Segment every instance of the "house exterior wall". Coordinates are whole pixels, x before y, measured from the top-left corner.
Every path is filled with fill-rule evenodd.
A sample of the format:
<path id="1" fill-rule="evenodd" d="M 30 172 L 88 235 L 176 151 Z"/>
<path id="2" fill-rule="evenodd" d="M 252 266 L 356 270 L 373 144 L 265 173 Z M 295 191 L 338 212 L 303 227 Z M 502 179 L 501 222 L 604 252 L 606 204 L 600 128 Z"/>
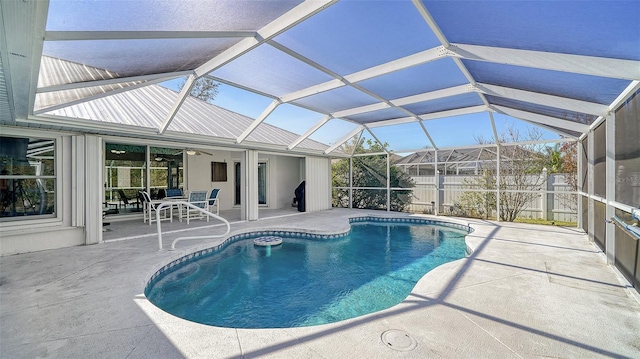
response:
<path id="1" fill-rule="evenodd" d="M 85 137 L 75 134 L 50 131 L 43 131 L 20 128 L 6 127 L 0 127 L 0 131 L 3 136 L 32 137 L 56 140 L 56 148 L 55 163 L 56 169 L 56 207 L 54 216 L 27 216 L 23 218 L 16 217 L 0 221 L 0 256 L 59 248 L 85 244 L 85 229 L 83 224 L 85 220 L 83 202 L 73 200 L 78 197 L 78 193 L 85 193 L 84 183 L 79 183 L 77 172 L 84 173 L 84 162 L 74 161 L 75 151 L 85 151 L 83 143 L 78 149 L 76 139 Z"/>
<path id="2" fill-rule="evenodd" d="M 331 199 L 332 190 L 331 171 L 331 164 L 330 159 L 321 157 L 307 156 L 305 162 L 305 170 L 306 174 L 305 178 L 306 182 L 305 194 L 306 198 L 306 212 L 312 212 L 330 209 L 332 208 Z"/>
<path id="3" fill-rule="evenodd" d="M 268 169 L 269 173 L 269 180 L 268 184 L 270 193 L 269 196 L 269 208 L 283 208 L 290 207 L 294 196 L 295 188 L 299 185 L 302 180 L 300 177 L 300 164 L 303 159 L 296 157 L 269 155 Z"/>
<path id="4" fill-rule="evenodd" d="M 213 156 L 203 153 L 199 155 L 186 156 L 186 164 L 185 168 L 186 176 L 186 185 L 184 189 L 185 194 L 191 191 L 210 191 L 214 188 L 219 188 L 221 191 L 219 195 L 220 210 L 231 209 L 234 205 L 234 155 L 239 152 L 224 151 L 219 150 L 217 151 L 207 151 Z M 211 181 L 211 162 L 227 162 L 227 181 L 223 182 L 215 182 Z"/>

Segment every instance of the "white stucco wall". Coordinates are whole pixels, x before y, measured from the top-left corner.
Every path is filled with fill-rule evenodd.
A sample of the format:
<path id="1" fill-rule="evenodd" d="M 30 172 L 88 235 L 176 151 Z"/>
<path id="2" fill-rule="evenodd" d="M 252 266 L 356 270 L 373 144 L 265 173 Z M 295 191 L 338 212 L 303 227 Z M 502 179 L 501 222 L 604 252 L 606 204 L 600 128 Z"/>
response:
<path id="1" fill-rule="evenodd" d="M 269 204 L 269 208 L 280 208 L 291 207 L 295 189 L 302 180 L 300 174 L 300 168 L 303 158 L 283 156 L 272 156 L 269 162 L 270 180 L 269 185 L 271 193 Z"/>
<path id="2" fill-rule="evenodd" d="M 207 151 L 214 156 L 206 154 L 187 156 L 186 161 L 185 171 L 187 171 L 185 189 L 184 187 L 185 194 L 191 191 L 210 191 L 214 188 L 219 188 L 221 191 L 219 195 L 220 210 L 229 209 L 233 207 L 234 197 L 234 184 L 233 179 L 234 161 L 232 155 L 238 157 L 236 153 L 229 151 Z M 211 182 L 211 162 L 227 162 L 227 182 Z"/>

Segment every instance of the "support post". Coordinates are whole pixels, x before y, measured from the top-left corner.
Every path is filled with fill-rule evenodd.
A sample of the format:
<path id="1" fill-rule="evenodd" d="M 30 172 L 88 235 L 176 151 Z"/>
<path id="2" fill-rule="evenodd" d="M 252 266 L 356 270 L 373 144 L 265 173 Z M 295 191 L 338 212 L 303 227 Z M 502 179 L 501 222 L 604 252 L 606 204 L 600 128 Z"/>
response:
<path id="1" fill-rule="evenodd" d="M 611 204 L 611 202 L 615 201 L 616 180 L 615 153 L 615 114 L 611 114 L 606 117 L 605 123 L 606 129 L 606 161 L 605 165 L 606 171 L 606 206 L 605 219 L 608 220 L 612 218 L 615 214 L 615 209 Z M 611 265 L 615 265 L 615 249 L 616 245 L 615 230 L 615 224 L 606 222 L 608 223 L 600 223 L 600 225 L 606 226 L 606 253 L 607 263 Z"/>
<path id="2" fill-rule="evenodd" d="M 441 204 L 442 204 L 440 198 L 440 177 L 438 167 L 438 161 L 437 148 L 434 152 L 434 200 L 435 198 L 433 211 L 435 215 L 438 215 Z"/>
<path id="3" fill-rule="evenodd" d="M 547 194 L 548 184 L 548 171 L 546 167 L 544 167 L 541 174 L 542 180 L 542 184 L 540 189 L 541 203 L 541 209 L 542 211 L 541 216 L 543 220 L 548 220 L 548 207 L 549 203 Z"/>
<path id="4" fill-rule="evenodd" d="M 258 220 L 259 216 L 258 205 L 259 207 L 258 190 L 258 151 L 252 150 L 246 150 L 246 169 L 247 197 L 246 205 L 247 215 L 247 219 L 250 221 Z"/>
<path id="5" fill-rule="evenodd" d="M 391 197 L 390 180 L 390 157 L 388 151 L 386 154 L 386 193 L 387 191 L 386 202 L 387 212 L 390 212 L 390 206 L 391 202 L 390 195 Z"/>
<path id="6" fill-rule="evenodd" d="M 497 147 L 496 156 L 496 211 L 496 219 L 498 222 L 501 221 L 501 193 L 500 188 L 501 176 L 500 165 L 501 161 L 500 154 L 500 149 L 501 147 L 498 143 Z"/>
<path id="7" fill-rule="evenodd" d="M 590 197 L 594 195 L 594 175 L 595 141 L 594 131 L 590 130 L 587 136 L 587 142 L 588 146 L 587 153 L 587 165 L 588 187 L 588 192 L 589 196 L 588 201 L 588 237 L 590 241 L 594 241 L 595 225 L 594 221 L 595 217 L 595 208 L 594 201 L 592 197 Z"/>

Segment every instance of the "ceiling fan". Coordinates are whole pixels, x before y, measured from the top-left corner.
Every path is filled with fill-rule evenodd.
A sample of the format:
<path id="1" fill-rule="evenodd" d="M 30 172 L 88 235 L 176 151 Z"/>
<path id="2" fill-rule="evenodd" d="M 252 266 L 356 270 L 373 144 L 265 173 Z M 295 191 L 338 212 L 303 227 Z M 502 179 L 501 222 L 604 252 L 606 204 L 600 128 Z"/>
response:
<path id="1" fill-rule="evenodd" d="M 180 150 L 173 154 L 175 155 L 182 154 L 183 152 L 183 151 L 188 155 L 190 156 L 195 155 L 200 156 L 198 155 L 206 154 L 210 156 L 213 156 L 213 154 L 209 153 L 209 152 L 197 150 L 192 148 L 187 148 L 184 150 Z"/>

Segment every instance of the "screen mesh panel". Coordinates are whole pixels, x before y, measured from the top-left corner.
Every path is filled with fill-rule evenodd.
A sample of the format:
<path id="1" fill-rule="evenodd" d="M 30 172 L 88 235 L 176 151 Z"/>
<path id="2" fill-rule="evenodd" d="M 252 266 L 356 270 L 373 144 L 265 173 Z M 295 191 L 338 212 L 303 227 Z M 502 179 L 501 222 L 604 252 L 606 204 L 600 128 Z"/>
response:
<path id="1" fill-rule="evenodd" d="M 606 233 L 606 228 L 605 224 L 606 214 L 606 205 L 603 203 L 598 201 L 594 201 L 594 238 L 595 242 L 601 250 L 606 251 L 606 240 L 607 242 Z"/>
<path id="2" fill-rule="evenodd" d="M 222 31 L 245 30 L 256 31 L 302 2 L 301 0 L 241 1 L 233 0 L 199 1 L 127 0 L 92 1 L 74 0 L 51 0 L 49 6 L 49 14 L 47 22 L 47 31 Z"/>
<path id="3" fill-rule="evenodd" d="M 394 151 L 419 149 L 432 146 L 424 131 L 418 122 L 414 122 L 404 124 L 372 128 L 371 130 L 380 141 L 389 145 L 389 149 Z"/>
<path id="4" fill-rule="evenodd" d="M 640 207 L 640 108 L 640 91 L 637 92 L 616 111 L 615 120 L 615 163 L 616 171 L 615 175 L 616 185 L 616 189 L 615 200 L 637 208 Z"/>
<path id="5" fill-rule="evenodd" d="M 583 124 L 591 124 L 598 117 L 596 116 L 570 111 L 563 109 L 540 105 L 522 101 L 486 95 L 487 100 L 492 104 L 521 110 L 538 114 L 554 117 L 560 119 Z M 560 125 L 563 122 L 558 121 Z"/>
<path id="6" fill-rule="evenodd" d="M 640 242 L 634 238 L 622 228 L 616 226 L 615 233 L 616 238 L 615 255 L 615 265 L 625 277 L 634 287 L 640 293 Z M 630 222 L 631 216 L 629 213 L 616 209 L 615 215 L 626 221 Z"/>
<path id="7" fill-rule="evenodd" d="M 236 43 L 239 39 L 147 39 L 137 40 L 97 40 L 75 41 L 48 41 L 44 43 L 43 55 L 81 64 L 116 73 L 115 77 L 143 75 L 194 69 Z M 68 83 L 66 80 L 58 83 Z"/>
<path id="8" fill-rule="evenodd" d="M 348 119 L 352 120 L 359 123 L 366 123 L 383 120 L 400 118 L 409 116 L 408 114 L 401 110 L 396 108 L 389 108 L 381 110 L 375 111 L 349 116 L 348 115 Z"/>
<path id="9" fill-rule="evenodd" d="M 452 59 L 443 59 L 436 61 L 430 62 L 417 66 L 411 67 L 360 82 L 358 84 L 380 96 L 387 99 L 395 99 L 469 83 Z"/>
<path id="10" fill-rule="evenodd" d="M 323 118 L 321 114 L 288 104 L 281 104 L 265 119 L 264 123 L 270 124 L 294 133 L 299 135 L 307 131 L 312 126 Z"/>
<path id="11" fill-rule="evenodd" d="M 422 102 L 403 106 L 406 109 L 415 114 L 419 115 L 449 110 L 454 109 L 482 105 L 482 101 L 477 93 L 467 93 L 459 95 Z"/>
<path id="12" fill-rule="evenodd" d="M 600 56 L 604 53 L 609 53 L 616 57 L 639 60 L 640 31 L 637 31 L 640 3 L 636 1 L 582 1 L 578 2 L 566 1 L 516 1 L 512 2 L 498 1 L 441 1 L 425 0 L 424 2 L 435 20 L 451 42 L 535 50 L 542 51 L 572 53 L 583 55 Z M 626 41 L 612 49 L 613 40 L 619 38 L 619 34 L 626 34 Z M 585 26 L 597 22 L 607 26 Z M 499 21 L 491 21 L 491 26 L 487 26 L 487 19 L 495 19 Z"/>
<path id="13" fill-rule="evenodd" d="M 308 20 L 279 36 L 275 40 L 341 75 L 345 75 L 441 45 L 410 1 L 340 1 Z"/>
<path id="14" fill-rule="evenodd" d="M 488 140 L 493 138 L 493 133 L 489 119 L 487 115 L 483 113 L 445 118 L 433 120 L 423 121 L 424 126 L 425 126 L 438 148 L 444 147 L 470 145 L 477 144 L 480 137 Z M 462 127 L 466 131 L 459 131 Z M 450 135 L 455 133 L 455 136 Z"/>
<path id="15" fill-rule="evenodd" d="M 522 90 L 576 99 L 591 102 L 608 105 L 629 85 L 630 81 L 564 72 L 484 62 L 463 60 L 464 64 L 477 82 L 515 88 Z"/>
<path id="16" fill-rule="evenodd" d="M 379 100 L 365 93 L 350 86 L 342 86 L 342 87 L 310 96 L 294 101 L 294 103 L 313 108 L 326 112 L 333 112 L 368 105 L 379 102 Z"/>
<path id="17" fill-rule="evenodd" d="M 293 57 L 289 56 L 283 52 L 269 45 L 261 45 L 252 51 L 222 67 L 212 72 L 213 76 L 276 96 L 280 96 L 331 80 L 332 77 Z"/>
<path id="18" fill-rule="evenodd" d="M 593 159 L 594 169 L 594 193 L 599 196 L 606 197 L 606 123 L 604 122 L 594 130 L 594 154 L 595 158 Z"/>

